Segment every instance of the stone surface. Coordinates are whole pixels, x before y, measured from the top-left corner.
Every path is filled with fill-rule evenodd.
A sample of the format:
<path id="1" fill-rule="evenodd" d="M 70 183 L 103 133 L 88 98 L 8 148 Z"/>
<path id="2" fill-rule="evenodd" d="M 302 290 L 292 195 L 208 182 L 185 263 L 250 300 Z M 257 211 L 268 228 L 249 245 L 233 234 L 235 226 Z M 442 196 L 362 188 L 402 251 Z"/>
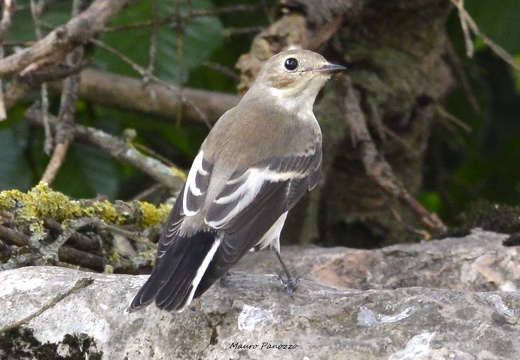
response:
<path id="1" fill-rule="evenodd" d="M 408 246 L 398 246 L 371 252 L 362 252 L 343 249 L 306 249 L 290 254 L 286 248 L 288 262 L 301 274 L 308 269 L 293 298 L 289 298 L 272 275 L 249 274 L 236 271 L 212 288 L 191 308 L 175 313 L 163 312 L 152 306 L 130 314 L 125 313 L 126 307 L 146 277 L 87 273 L 64 268 L 50 267 L 30 267 L 0 272 L 0 328 L 25 318 L 60 293 L 72 287 L 80 278 L 93 277 L 94 283 L 74 293 L 19 328 L 0 334 L 0 359 L 226 359 L 480 359 L 517 359 L 520 352 L 520 324 L 520 293 L 513 291 L 479 291 L 494 286 L 508 289 L 517 286 L 515 248 L 501 248 L 502 235 L 477 231 L 464 239 L 453 239 Z M 344 279 L 346 284 L 360 284 L 364 287 L 373 286 L 375 290 L 355 290 L 319 284 L 320 279 L 335 283 Z M 369 256 L 365 266 L 355 267 L 364 263 L 364 255 Z M 269 272 L 273 272 L 278 266 L 273 262 Z M 432 274 L 420 283 L 419 277 Z M 438 259 L 434 261 L 420 262 L 430 258 Z M 459 261 L 459 268 L 451 264 Z"/>
<path id="2" fill-rule="evenodd" d="M 329 285 L 363 290 L 374 289 L 391 289 L 417 286 L 477 291 L 500 290 L 507 291 L 520 289 L 520 249 L 516 247 L 504 247 L 502 243 L 508 235 L 474 229 L 469 236 L 458 238 L 450 238 L 425 242 L 419 244 L 399 245 L 391 246 L 376 250 L 360 250 L 344 248 L 294 247 L 282 247 L 282 256 L 289 269 L 298 277 Z M 248 253 L 234 269 L 258 273 L 270 273 L 279 271 L 280 266 L 274 255 L 269 250 L 255 253 Z"/>

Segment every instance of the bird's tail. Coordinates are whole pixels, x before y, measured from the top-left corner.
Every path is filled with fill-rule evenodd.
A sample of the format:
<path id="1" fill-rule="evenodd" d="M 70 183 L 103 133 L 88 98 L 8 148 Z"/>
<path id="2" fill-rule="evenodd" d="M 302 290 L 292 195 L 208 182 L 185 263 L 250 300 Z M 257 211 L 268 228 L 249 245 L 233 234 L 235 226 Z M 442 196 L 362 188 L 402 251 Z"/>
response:
<path id="1" fill-rule="evenodd" d="M 202 231 L 187 237 L 177 235 L 168 246 L 168 251 L 157 253 L 155 266 L 149 278 L 133 299 L 128 309 L 130 312 L 146 306 L 155 301 L 158 308 L 169 311 L 181 309 L 190 303 L 194 296 L 197 287 L 200 281 L 220 244 L 220 239 L 216 231 L 206 232 Z"/>

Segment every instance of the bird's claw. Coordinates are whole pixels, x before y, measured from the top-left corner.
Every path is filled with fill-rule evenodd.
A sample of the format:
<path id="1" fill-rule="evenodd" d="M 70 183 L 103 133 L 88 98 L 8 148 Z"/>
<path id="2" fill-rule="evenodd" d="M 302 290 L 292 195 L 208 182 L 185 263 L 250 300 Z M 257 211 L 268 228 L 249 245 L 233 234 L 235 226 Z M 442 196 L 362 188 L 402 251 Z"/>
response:
<path id="1" fill-rule="evenodd" d="M 281 276 L 276 274 L 276 278 L 281 284 L 289 296 L 292 297 L 294 292 L 298 286 L 300 282 L 299 278 L 294 278 L 296 279 L 290 278 L 285 279 Z"/>

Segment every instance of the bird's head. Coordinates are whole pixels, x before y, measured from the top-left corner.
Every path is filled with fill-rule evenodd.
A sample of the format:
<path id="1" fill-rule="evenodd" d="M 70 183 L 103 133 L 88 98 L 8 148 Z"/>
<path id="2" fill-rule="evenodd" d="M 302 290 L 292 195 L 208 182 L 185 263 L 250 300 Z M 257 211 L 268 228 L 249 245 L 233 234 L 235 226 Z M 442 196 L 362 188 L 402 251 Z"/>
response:
<path id="1" fill-rule="evenodd" d="M 299 109 L 312 107 L 315 99 L 318 93 L 325 83 L 332 75 L 347 69 L 343 66 L 329 63 L 323 56 L 314 52 L 308 50 L 296 49 L 282 52 L 270 58 L 264 65 L 250 91 L 262 93 L 272 99 L 279 105 L 291 111 L 295 111 Z"/>

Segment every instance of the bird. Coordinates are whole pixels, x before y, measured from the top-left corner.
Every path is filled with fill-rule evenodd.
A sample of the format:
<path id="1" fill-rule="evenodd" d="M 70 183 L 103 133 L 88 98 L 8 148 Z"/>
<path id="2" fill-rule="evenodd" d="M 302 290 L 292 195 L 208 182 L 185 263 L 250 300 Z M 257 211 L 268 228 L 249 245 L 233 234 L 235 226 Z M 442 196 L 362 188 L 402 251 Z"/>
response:
<path id="1" fill-rule="evenodd" d="M 159 240 L 155 264 L 149 277 L 130 303 L 128 312 L 142 308 L 154 302 L 158 308 L 166 311 L 181 310 L 203 294 L 252 248 L 270 246 L 281 264 L 286 277 L 282 282 L 289 291 L 295 289 L 298 281 L 292 278 L 280 255 L 280 235 L 288 213 L 305 193 L 317 186 L 322 164 L 322 136 L 320 127 L 313 112 L 313 106 L 317 95 L 330 76 L 347 69 L 343 66 L 330 63 L 320 54 L 303 49 L 281 51 L 267 60 L 259 72 L 253 84 L 235 107 L 225 112 L 210 131 L 200 148 L 189 171 L 184 185 L 179 193 Z"/>

